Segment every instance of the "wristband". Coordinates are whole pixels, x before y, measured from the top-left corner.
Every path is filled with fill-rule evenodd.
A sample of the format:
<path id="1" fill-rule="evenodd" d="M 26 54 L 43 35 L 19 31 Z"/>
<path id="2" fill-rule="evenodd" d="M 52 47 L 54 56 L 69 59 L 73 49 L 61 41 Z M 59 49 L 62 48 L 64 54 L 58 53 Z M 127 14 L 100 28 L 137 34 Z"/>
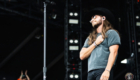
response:
<path id="1" fill-rule="evenodd" d="M 107 69 L 106 69 L 105 70 L 109 72 L 111 71 Z"/>
<path id="2" fill-rule="evenodd" d="M 94 43 L 95 48 L 97 46 L 95 42 Z"/>

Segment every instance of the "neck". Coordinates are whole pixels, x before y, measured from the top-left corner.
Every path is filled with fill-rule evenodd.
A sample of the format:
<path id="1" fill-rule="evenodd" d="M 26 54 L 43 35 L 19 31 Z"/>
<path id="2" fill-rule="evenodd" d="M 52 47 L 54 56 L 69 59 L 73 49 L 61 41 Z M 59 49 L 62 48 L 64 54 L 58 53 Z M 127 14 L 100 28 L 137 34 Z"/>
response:
<path id="1" fill-rule="evenodd" d="M 102 31 L 102 29 L 103 25 L 100 25 L 97 29 L 97 33 L 101 33 Z"/>

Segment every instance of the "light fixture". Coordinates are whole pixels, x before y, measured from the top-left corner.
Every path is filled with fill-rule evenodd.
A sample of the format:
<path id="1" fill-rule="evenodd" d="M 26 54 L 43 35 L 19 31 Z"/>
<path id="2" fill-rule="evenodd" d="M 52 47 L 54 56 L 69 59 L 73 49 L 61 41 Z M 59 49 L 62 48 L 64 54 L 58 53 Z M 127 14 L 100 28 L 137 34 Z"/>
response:
<path id="1" fill-rule="evenodd" d="M 79 50 L 79 46 L 69 46 L 69 50 Z"/>
<path id="2" fill-rule="evenodd" d="M 80 77 L 79 76 L 78 74 L 74 74 L 76 75 L 74 76 L 76 79 Z"/>
<path id="3" fill-rule="evenodd" d="M 69 76 L 70 78 L 74 78 L 73 74 L 70 74 Z"/>
<path id="4" fill-rule="evenodd" d="M 74 16 L 78 16 L 78 13 L 74 13 Z"/>
<path id="5" fill-rule="evenodd" d="M 69 19 L 69 24 L 78 24 L 79 22 L 79 20 L 77 19 Z"/>
<path id="6" fill-rule="evenodd" d="M 123 64 L 127 64 L 128 60 L 126 59 L 125 59 L 120 62 Z"/>
<path id="7" fill-rule="evenodd" d="M 140 26 L 140 22 L 136 22 L 136 26 Z"/>
<path id="8" fill-rule="evenodd" d="M 73 13 L 71 12 L 68 14 L 71 16 L 73 16 Z"/>
<path id="9" fill-rule="evenodd" d="M 138 42 L 139 47 L 140 46 L 140 42 Z"/>
<path id="10" fill-rule="evenodd" d="M 69 40 L 70 43 L 74 43 L 73 42 L 72 38 L 71 40 Z"/>
<path id="11" fill-rule="evenodd" d="M 78 40 L 74 40 L 74 43 L 78 43 Z"/>
<path id="12" fill-rule="evenodd" d="M 140 52 L 140 48 L 138 48 L 138 52 Z"/>
<path id="13" fill-rule="evenodd" d="M 136 19 L 139 19 L 139 16 L 136 16 Z"/>

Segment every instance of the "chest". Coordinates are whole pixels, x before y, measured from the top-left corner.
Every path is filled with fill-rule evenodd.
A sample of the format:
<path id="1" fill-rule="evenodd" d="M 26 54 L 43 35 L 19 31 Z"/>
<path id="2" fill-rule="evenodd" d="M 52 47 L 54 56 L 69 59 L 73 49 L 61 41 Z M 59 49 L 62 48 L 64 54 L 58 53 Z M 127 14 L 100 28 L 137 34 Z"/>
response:
<path id="1" fill-rule="evenodd" d="M 100 47 L 102 46 L 108 48 L 108 38 L 105 38 L 101 44 L 97 46 L 101 46 Z M 100 35 L 102 34 L 100 34 L 98 35 L 97 35 L 96 39 L 99 35 Z"/>

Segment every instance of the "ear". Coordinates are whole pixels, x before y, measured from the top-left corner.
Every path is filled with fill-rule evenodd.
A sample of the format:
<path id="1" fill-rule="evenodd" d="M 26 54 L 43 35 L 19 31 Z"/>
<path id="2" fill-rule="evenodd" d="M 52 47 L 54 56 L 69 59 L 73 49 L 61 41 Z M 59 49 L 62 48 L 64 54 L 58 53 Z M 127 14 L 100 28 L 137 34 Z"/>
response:
<path id="1" fill-rule="evenodd" d="M 105 20 L 107 18 L 104 16 L 103 15 L 102 20 Z"/>

